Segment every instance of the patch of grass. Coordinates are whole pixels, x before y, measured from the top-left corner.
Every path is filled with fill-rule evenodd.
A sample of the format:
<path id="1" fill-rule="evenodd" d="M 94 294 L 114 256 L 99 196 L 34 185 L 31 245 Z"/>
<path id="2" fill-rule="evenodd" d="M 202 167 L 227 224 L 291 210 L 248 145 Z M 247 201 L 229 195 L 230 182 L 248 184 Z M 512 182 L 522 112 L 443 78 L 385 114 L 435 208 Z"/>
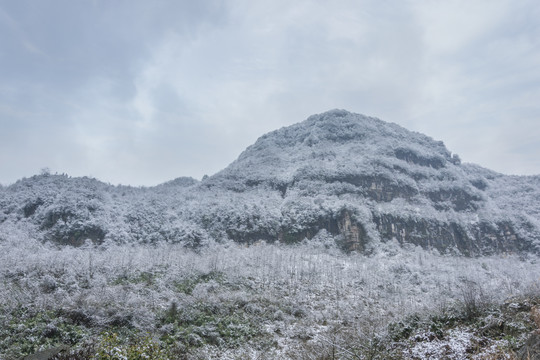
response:
<path id="1" fill-rule="evenodd" d="M 418 314 L 414 314 L 407 317 L 401 321 L 392 323 L 388 325 L 388 332 L 393 341 L 399 341 L 407 339 L 421 326 L 420 316 Z"/>
<path id="2" fill-rule="evenodd" d="M 175 303 L 172 303 L 169 309 L 165 312 L 160 321 L 163 328 L 167 329 L 166 334 L 161 338 L 165 343 L 172 344 L 177 342 L 181 342 L 187 347 L 198 347 L 206 344 L 230 347 L 236 347 L 243 344 L 252 339 L 263 335 L 262 329 L 256 318 L 242 310 L 230 305 L 224 304 L 218 308 L 218 307 L 207 304 L 200 304 L 194 307 L 187 309 L 179 309 Z"/>
<path id="3" fill-rule="evenodd" d="M 177 291 L 189 295 L 191 295 L 197 284 L 203 283 L 207 283 L 212 280 L 220 284 L 224 284 L 226 277 L 224 273 L 216 271 L 212 271 L 205 274 L 201 274 L 190 278 L 186 278 L 175 282 L 174 286 Z"/>
<path id="4" fill-rule="evenodd" d="M 173 354 L 171 349 L 164 344 L 154 338 L 149 334 L 134 332 L 125 332 L 122 334 L 110 331 L 106 331 L 96 336 L 94 340 L 86 342 L 54 357 L 57 360 L 89 359 L 96 360 L 131 360 L 148 359 L 163 360 L 175 358 L 180 358 L 179 354 Z"/>
<path id="5" fill-rule="evenodd" d="M 140 271 L 133 274 L 127 275 L 127 274 L 119 276 L 112 281 L 110 285 L 117 285 L 138 284 L 144 284 L 148 286 L 153 285 L 156 279 L 163 275 L 158 272 Z"/>
<path id="6" fill-rule="evenodd" d="M 57 316 L 58 314 L 54 311 L 47 311 L 35 312 L 27 309 L 21 308 L 6 316 L 0 327 L 0 353 L 5 354 L 6 358 L 18 359 L 43 349 L 63 345 L 74 345 L 80 342 L 89 335 L 88 329 L 78 325 L 70 323 L 63 318 Z"/>
<path id="7" fill-rule="evenodd" d="M 122 339 L 117 333 L 109 332 L 105 332 L 100 338 L 99 342 L 96 347 L 93 359 L 98 360 L 123 359 L 128 360 L 148 359 L 161 360 L 169 359 L 166 349 L 163 349 L 159 342 L 155 340 L 149 335 L 138 335 L 129 339 Z"/>

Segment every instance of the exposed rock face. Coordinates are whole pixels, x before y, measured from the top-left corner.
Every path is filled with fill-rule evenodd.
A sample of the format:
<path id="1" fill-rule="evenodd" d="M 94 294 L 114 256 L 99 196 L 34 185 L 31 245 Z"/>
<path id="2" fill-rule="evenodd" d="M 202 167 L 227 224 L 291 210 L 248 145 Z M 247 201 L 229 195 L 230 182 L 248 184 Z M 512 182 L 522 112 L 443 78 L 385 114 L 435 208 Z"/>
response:
<path id="1" fill-rule="evenodd" d="M 93 179 L 51 175 L 36 176 L 0 190 L 0 226 L 16 226 L 27 228 L 30 235 L 46 241 L 77 246 L 88 240 L 98 244 L 105 241 L 150 243 L 162 241 L 183 243 L 192 247 L 215 240 L 231 239 L 238 242 L 253 243 L 260 240 L 292 243 L 315 237 L 322 230 L 348 251 L 370 251 L 380 241 L 396 240 L 402 244 L 412 244 L 445 252 L 460 253 L 471 256 L 503 252 L 540 251 L 540 176 L 526 177 L 505 176 L 471 164 L 464 164 L 440 142 L 390 123 L 341 110 L 334 110 L 308 118 L 303 122 L 266 134 L 249 147 L 226 169 L 199 182 L 191 178 L 179 178 L 153 188 L 114 187 Z"/>
<path id="2" fill-rule="evenodd" d="M 327 180 L 331 182 L 338 182 L 351 184 L 360 189 L 361 189 L 365 196 L 378 202 L 389 202 L 398 197 L 409 199 L 418 193 L 418 189 L 407 184 L 399 184 L 393 183 L 393 180 L 380 176 L 351 175 L 340 178 L 332 179 Z"/>
<path id="3" fill-rule="evenodd" d="M 453 248 L 467 255 L 485 254 L 507 252 L 518 252 L 526 250 L 526 243 L 520 241 L 509 223 L 500 223 L 493 226 L 486 223 L 480 223 L 468 228 L 457 222 L 449 223 L 432 222 L 425 220 L 402 219 L 387 215 L 373 218 L 378 230 L 384 240 L 397 239 L 401 244 L 410 243 L 426 248 L 437 249 L 444 252 Z"/>
<path id="4" fill-rule="evenodd" d="M 344 240 L 343 244 L 343 248 L 349 251 L 359 251 L 361 252 L 365 250 L 366 235 L 364 230 L 361 225 L 351 219 L 350 212 L 344 211 L 339 222 L 338 223 L 339 233 L 343 235 Z"/>
<path id="5" fill-rule="evenodd" d="M 419 155 L 412 150 L 407 148 L 397 148 L 394 153 L 396 157 L 401 160 L 405 160 L 408 163 L 416 164 L 421 166 L 430 167 L 437 169 L 443 168 L 445 165 L 445 160 L 443 157 L 435 156 L 432 157 Z"/>
<path id="6" fill-rule="evenodd" d="M 280 229 L 277 240 L 286 243 L 296 243 L 306 238 L 309 239 L 313 238 L 318 232 L 324 229 L 330 234 L 335 235 L 342 233 L 341 226 L 338 222 L 339 220 L 332 217 L 326 218 L 322 217 L 310 224 L 302 225 L 302 230 L 293 229 L 290 227 L 285 226 Z M 275 238 L 263 238 L 264 240 L 271 241 L 275 240 Z"/>

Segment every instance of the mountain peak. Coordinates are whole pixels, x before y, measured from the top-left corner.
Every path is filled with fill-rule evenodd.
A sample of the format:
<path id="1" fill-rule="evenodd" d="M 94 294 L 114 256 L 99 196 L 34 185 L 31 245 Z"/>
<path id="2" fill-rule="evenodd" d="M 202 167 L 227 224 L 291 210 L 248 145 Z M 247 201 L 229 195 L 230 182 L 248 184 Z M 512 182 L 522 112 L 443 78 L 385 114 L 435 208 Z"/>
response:
<path id="1" fill-rule="evenodd" d="M 299 123 L 265 134 L 249 147 L 228 167 L 219 173 L 201 182 L 201 186 L 243 195 L 230 195 L 248 198 L 254 194 L 264 194 L 266 204 L 277 204 L 271 209 L 280 209 L 279 213 L 268 212 L 280 220 L 279 241 L 292 242 L 311 237 L 322 229 L 341 236 L 347 249 L 365 249 L 367 243 L 375 243 L 377 239 L 396 239 L 401 243 L 411 243 L 425 247 L 434 247 L 442 251 L 454 248 L 465 254 L 473 254 L 530 249 L 538 237 L 536 230 L 519 233 L 514 229 L 537 229 L 536 220 L 517 216 L 510 223 L 507 212 L 501 212 L 511 201 L 500 196 L 500 187 L 509 193 L 521 195 L 518 201 L 523 208 L 522 194 L 507 178 L 477 166 L 461 163 L 457 155 L 453 156 L 443 143 L 421 133 L 410 131 L 398 125 L 367 116 L 337 109 L 314 115 Z M 271 226 L 265 231 L 234 233 L 234 237 L 249 239 L 261 238 L 270 240 L 276 236 L 275 223 L 270 221 Z M 537 211 L 534 204 L 527 212 L 533 213 Z"/>
<path id="2" fill-rule="evenodd" d="M 313 115 L 304 121 L 263 135 L 252 145 L 243 152 L 235 162 L 213 177 L 210 181 L 222 180 L 226 178 L 232 179 L 236 182 L 243 178 L 245 182 L 255 183 L 266 182 L 290 183 L 309 174 L 334 177 L 347 173 L 370 172 L 375 168 L 385 167 L 391 170 L 398 164 L 410 163 L 422 166 L 441 168 L 449 164 L 457 164 L 443 143 L 422 134 L 410 131 L 396 124 L 385 122 L 379 119 L 338 109 L 334 109 L 320 114 Z"/>

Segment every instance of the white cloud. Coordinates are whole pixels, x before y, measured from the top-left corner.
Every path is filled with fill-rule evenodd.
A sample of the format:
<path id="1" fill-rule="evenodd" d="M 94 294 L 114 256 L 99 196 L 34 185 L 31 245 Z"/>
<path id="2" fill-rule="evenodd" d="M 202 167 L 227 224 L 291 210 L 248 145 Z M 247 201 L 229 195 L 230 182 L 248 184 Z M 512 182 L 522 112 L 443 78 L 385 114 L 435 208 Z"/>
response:
<path id="1" fill-rule="evenodd" d="M 40 153 L 24 169 L 46 167 L 75 175 L 90 174 L 106 181 L 150 185 L 180 176 L 211 174 L 226 166 L 246 147 L 264 133 L 301 120 L 314 113 L 338 107 L 379 117 L 445 141 L 450 149 L 460 154 L 462 158 L 503 172 L 540 173 L 539 146 L 532 140 L 540 136 L 538 125 L 540 85 L 540 6 L 533 1 L 406 1 L 335 1 L 257 2 L 239 0 L 222 3 L 210 1 L 195 4 L 161 1 L 152 6 L 136 2 L 126 10 L 123 5 L 96 2 L 88 18 L 75 17 L 79 26 L 58 45 L 51 45 L 58 29 L 49 33 L 46 24 L 4 10 L 3 20 L 23 27 L 28 40 L 41 51 L 55 50 L 65 62 L 35 62 L 21 52 L 13 51 L 0 71 L 5 81 L 0 92 L 0 114 L 5 137 L 12 140 L 0 145 L 4 154 L 14 142 L 27 142 L 38 133 L 33 130 L 20 131 L 16 122 L 47 123 L 46 135 L 55 146 L 38 150 L 35 146 L 43 141 L 31 142 L 20 159 L 31 159 L 30 154 Z M 9 159 L 1 158 L 1 167 L 10 169 L 0 181 L 9 183 L 22 175 Z M 97 21 L 104 26 L 89 37 L 90 25 Z M 70 4 L 62 18 L 66 19 L 78 7 Z M 42 41 L 34 42 L 37 30 L 44 32 Z M 60 21 L 59 29 L 73 24 Z"/>
<path id="2" fill-rule="evenodd" d="M 414 7 L 415 13 L 418 17 L 419 24 L 424 28 L 424 40 L 428 48 L 434 55 L 445 56 L 452 56 L 492 36 L 494 29 L 498 26 L 508 13 L 509 9 L 512 5 L 511 1 L 497 1 L 487 0 L 473 1 L 460 0 L 456 1 L 414 1 Z"/>

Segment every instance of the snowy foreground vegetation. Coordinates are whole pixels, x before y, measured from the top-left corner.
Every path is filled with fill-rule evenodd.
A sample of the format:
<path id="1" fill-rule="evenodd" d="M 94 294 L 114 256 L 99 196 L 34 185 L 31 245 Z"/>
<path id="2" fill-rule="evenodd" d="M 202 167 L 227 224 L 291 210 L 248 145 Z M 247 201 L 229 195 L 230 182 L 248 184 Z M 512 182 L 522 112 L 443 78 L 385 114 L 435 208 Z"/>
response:
<path id="1" fill-rule="evenodd" d="M 332 246 L 333 240 L 320 236 L 306 243 L 289 246 L 260 243 L 247 247 L 232 243 L 210 246 L 195 252 L 178 245 L 119 245 L 71 247 L 55 247 L 13 233 L 0 236 L 0 359 L 14 359 L 46 349 L 66 349 L 57 359 L 121 359 L 125 358 L 184 359 L 462 359 L 514 359 L 535 328 L 539 326 L 540 264 L 537 257 L 495 256 L 476 258 L 445 256 L 413 246 L 403 248 L 394 243 L 384 244 L 370 256 L 355 253 L 347 254 Z"/>
<path id="2" fill-rule="evenodd" d="M 113 186 L 92 178 L 43 173 L 0 188 L 0 359 L 11 359 L 129 359 L 529 359 L 540 358 L 540 176 L 506 176 L 472 164 L 465 164 L 439 141 L 380 120 L 335 109 L 262 136 L 225 169 L 200 181 L 182 177 L 154 187 Z"/>

